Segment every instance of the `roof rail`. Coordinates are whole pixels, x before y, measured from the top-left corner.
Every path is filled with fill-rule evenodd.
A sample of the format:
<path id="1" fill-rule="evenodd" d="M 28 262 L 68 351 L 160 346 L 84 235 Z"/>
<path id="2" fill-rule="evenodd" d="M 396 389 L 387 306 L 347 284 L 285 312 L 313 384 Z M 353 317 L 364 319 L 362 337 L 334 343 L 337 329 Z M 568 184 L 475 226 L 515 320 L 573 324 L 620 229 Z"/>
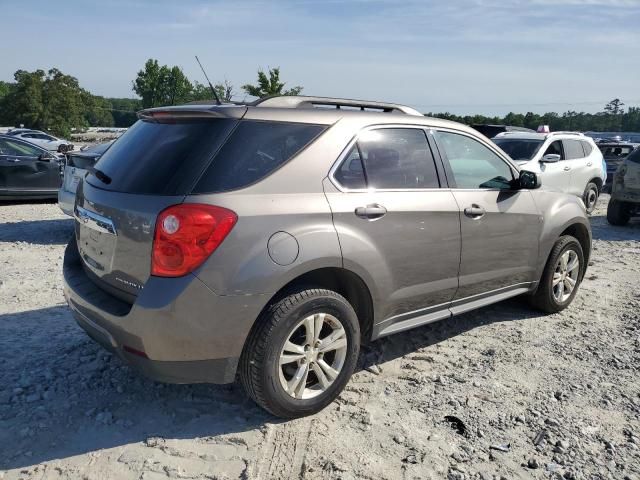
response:
<path id="1" fill-rule="evenodd" d="M 363 111 L 379 111 L 389 113 L 400 113 L 418 116 L 424 116 L 420 112 L 410 107 L 402 105 L 382 102 L 323 97 L 304 96 L 272 96 L 257 100 L 251 104 L 252 106 L 265 107 L 288 108 L 306 108 L 325 107 L 333 107 L 340 110 L 343 107 L 354 108 L 358 108 Z"/>
<path id="2" fill-rule="evenodd" d="M 571 134 L 576 135 L 585 136 L 584 133 L 580 132 L 572 131 L 555 131 L 547 133 L 547 136 L 551 136 L 561 134 Z"/>

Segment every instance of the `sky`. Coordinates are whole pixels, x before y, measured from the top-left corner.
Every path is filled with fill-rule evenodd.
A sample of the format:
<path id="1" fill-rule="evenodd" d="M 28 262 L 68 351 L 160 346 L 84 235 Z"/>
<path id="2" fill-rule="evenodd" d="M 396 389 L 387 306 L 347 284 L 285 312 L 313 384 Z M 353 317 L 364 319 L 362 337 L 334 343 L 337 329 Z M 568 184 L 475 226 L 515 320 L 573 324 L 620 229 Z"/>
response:
<path id="1" fill-rule="evenodd" d="M 618 97 L 628 106 L 640 106 L 640 0 L 224 0 L 0 0 L 3 21 L 0 31 L 0 80 L 10 81 L 17 69 L 57 68 L 78 78 L 81 86 L 100 96 L 134 97 L 131 83 L 148 58 L 156 58 L 162 64 L 179 65 L 191 80 L 204 81 L 193 56 L 198 55 L 213 82 L 227 79 L 234 85 L 237 99 L 243 100 L 242 84 L 255 82 L 257 69 L 280 66 L 282 79 L 290 86 L 303 85 L 303 94 L 378 100 L 408 104 L 424 112 L 500 115 L 513 112 L 600 111 L 609 100 Z"/>

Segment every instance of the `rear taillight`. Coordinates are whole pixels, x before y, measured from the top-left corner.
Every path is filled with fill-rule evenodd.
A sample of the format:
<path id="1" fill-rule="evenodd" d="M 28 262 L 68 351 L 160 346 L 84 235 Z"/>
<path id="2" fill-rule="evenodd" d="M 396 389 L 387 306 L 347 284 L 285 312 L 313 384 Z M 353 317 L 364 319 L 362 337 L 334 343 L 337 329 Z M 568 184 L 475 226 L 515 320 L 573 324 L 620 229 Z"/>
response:
<path id="1" fill-rule="evenodd" d="M 156 276 L 171 277 L 181 276 L 191 272 L 203 263 L 216 249 L 223 241 L 237 221 L 237 215 L 232 211 L 221 207 L 199 204 L 179 204 L 163 210 L 158 216 L 156 223 L 152 254 L 151 274 Z"/>

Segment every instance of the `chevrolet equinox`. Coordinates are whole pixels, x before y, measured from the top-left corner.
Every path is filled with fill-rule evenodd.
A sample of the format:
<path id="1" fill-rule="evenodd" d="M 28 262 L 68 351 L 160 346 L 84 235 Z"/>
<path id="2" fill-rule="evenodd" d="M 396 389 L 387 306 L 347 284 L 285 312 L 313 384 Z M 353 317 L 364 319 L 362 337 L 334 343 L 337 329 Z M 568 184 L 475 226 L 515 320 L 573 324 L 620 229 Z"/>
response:
<path id="1" fill-rule="evenodd" d="M 315 413 L 336 399 L 352 375 L 363 343 L 478 308 L 517 295 L 528 295 L 533 305 L 546 312 L 559 312 L 571 303 L 585 273 L 591 248 L 591 233 L 583 202 L 575 196 L 541 189 L 537 173 L 519 170 L 501 149 L 473 129 L 457 123 L 426 117 L 410 107 L 385 103 L 302 96 L 266 98 L 247 105 L 193 104 L 140 111 L 138 121 L 110 147 L 79 184 L 74 205 L 75 233 L 66 250 L 64 262 L 65 296 L 77 322 L 92 338 L 153 378 L 171 383 L 227 383 L 239 379 L 252 399 L 274 415 L 290 418 Z"/>

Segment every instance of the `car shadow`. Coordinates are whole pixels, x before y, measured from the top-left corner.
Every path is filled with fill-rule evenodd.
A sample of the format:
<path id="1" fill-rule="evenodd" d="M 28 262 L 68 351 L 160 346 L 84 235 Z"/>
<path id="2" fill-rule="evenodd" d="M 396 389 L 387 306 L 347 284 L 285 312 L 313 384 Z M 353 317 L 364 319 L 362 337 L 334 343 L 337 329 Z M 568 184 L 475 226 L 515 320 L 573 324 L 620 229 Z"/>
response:
<path id="1" fill-rule="evenodd" d="M 33 244 L 48 245 L 63 245 L 67 243 L 73 231 L 73 218 L 63 219 L 36 220 L 9 222 L 3 223 L 0 229 L 0 242 L 24 242 Z"/>
<path id="2" fill-rule="evenodd" d="M 624 226 L 615 226 L 608 223 L 605 215 L 590 216 L 592 232 L 592 236 L 594 240 L 614 241 L 625 241 L 634 240 L 636 241 L 640 239 L 640 217 L 631 218 L 628 224 Z"/>
<path id="3" fill-rule="evenodd" d="M 380 364 L 391 361 L 437 344 L 477 328 L 500 322 L 514 322 L 539 317 L 543 314 L 528 305 L 522 297 L 516 297 L 476 310 L 450 318 L 386 337 L 365 346 L 359 362 L 359 369 L 366 369 L 375 364 Z"/>
<path id="4" fill-rule="evenodd" d="M 145 442 L 148 438 L 189 439 L 242 433 L 279 420 L 263 411 L 247 398 L 239 385 L 169 385 L 148 380 L 91 340 L 75 323 L 67 307 L 61 305 L 38 310 L 0 315 L 0 347 L 4 351 L 0 363 L 0 470 L 20 468 L 56 459 L 71 457 L 103 449 Z"/>
<path id="5" fill-rule="evenodd" d="M 38 310 L 0 315 L 0 346 L 4 353 L 0 365 L 0 469 L 20 468 L 56 459 L 71 457 L 103 449 L 147 442 L 149 438 L 188 439 L 226 435 L 253 435 L 267 423 L 280 423 L 278 419 L 263 411 L 250 400 L 239 385 L 169 385 L 148 380 L 88 338 L 76 324 L 66 306 L 62 305 Z M 359 369 L 390 361 L 469 331 L 496 322 L 522 320 L 540 315 L 518 300 L 509 300 L 480 310 L 381 339 L 364 348 L 359 361 Z"/>

